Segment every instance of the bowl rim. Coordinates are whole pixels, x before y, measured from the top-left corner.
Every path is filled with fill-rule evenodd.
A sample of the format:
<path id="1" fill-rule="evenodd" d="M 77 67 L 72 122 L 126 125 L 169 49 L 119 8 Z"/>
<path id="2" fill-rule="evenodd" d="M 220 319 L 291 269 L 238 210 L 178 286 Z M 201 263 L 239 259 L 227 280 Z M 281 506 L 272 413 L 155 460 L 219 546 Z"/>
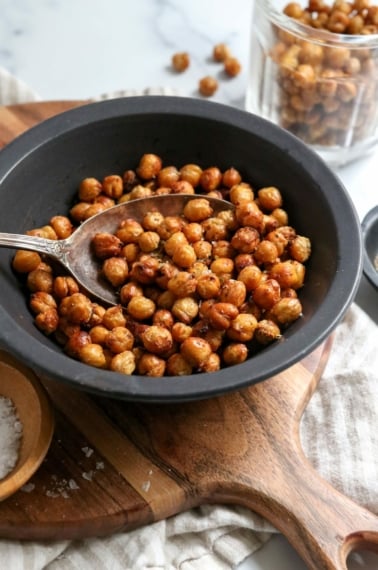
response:
<path id="1" fill-rule="evenodd" d="M 364 245 L 363 256 L 363 271 L 365 275 L 372 285 L 378 289 L 378 270 L 374 266 L 372 260 L 368 254 L 366 245 L 371 230 L 374 225 L 378 225 L 378 205 L 367 212 L 367 213 L 363 219 L 361 226 Z"/>
<path id="2" fill-rule="evenodd" d="M 265 350 L 254 356 L 245 363 L 222 369 L 214 373 L 201 373 L 193 375 L 156 378 L 134 375 L 126 376 L 109 371 L 102 371 L 78 362 L 37 341 L 12 319 L 0 303 L 0 316 L 2 323 L 0 334 L 0 343 L 38 373 L 87 391 L 122 399 L 154 402 L 181 401 L 206 398 L 242 388 L 271 377 L 301 360 L 319 346 L 330 334 L 342 318 L 356 295 L 362 272 L 362 243 L 360 223 L 353 203 L 341 181 L 314 151 L 293 135 L 261 117 L 227 105 L 210 101 L 180 96 L 148 95 L 144 96 L 126 97 L 88 103 L 61 113 L 33 127 L 7 145 L 0 154 L 0 182 L 14 170 L 23 159 L 40 147 L 63 135 L 92 123 L 139 115 L 174 115 L 182 117 L 194 117 L 220 123 L 246 131 L 250 131 L 288 153 L 299 169 L 305 170 L 322 187 L 337 187 L 338 192 L 327 192 L 327 200 L 331 203 L 334 212 L 345 210 L 342 227 L 338 228 L 338 238 L 348 262 L 336 271 L 334 280 L 316 315 L 306 323 L 306 339 L 302 331 L 276 343 L 268 358 L 264 357 Z M 262 359 L 265 368 L 254 377 Z M 287 356 L 286 346 L 290 342 L 291 356 Z"/>

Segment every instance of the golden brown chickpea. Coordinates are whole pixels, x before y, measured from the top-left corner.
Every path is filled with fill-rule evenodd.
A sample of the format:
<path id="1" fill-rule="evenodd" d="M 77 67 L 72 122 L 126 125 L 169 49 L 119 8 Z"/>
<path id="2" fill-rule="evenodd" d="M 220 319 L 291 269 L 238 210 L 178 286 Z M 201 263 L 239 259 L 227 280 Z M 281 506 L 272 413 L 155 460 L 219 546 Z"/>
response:
<path id="1" fill-rule="evenodd" d="M 85 364 L 99 368 L 107 368 L 107 360 L 102 346 L 97 344 L 92 343 L 88 343 L 81 347 L 78 356 L 81 362 L 85 363 Z"/>
<path id="2" fill-rule="evenodd" d="M 215 273 L 209 272 L 198 277 L 197 282 L 197 292 L 199 296 L 203 299 L 210 299 L 218 296 L 220 291 L 221 285 L 219 277 Z"/>
<path id="3" fill-rule="evenodd" d="M 230 242 L 226 240 L 217 240 L 212 243 L 212 257 L 215 259 L 219 257 L 227 257 L 234 258 L 236 254 L 235 249 L 232 247 Z"/>
<path id="4" fill-rule="evenodd" d="M 157 326 L 161 326 L 166 328 L 169 330 L 171 330 L 174 324 L 174 319 L 172 314 L 171 311 L 164 309 L 157 309 L 152 318 L 152 324 Z"/>
<path id="5" fill-rule="evenodd" d="M 221 366 L 221 361 L 219 355 L 213 352 L 212 352 L 199 368 L 200 371 L 203 372 L 211 373 L 220 370 Z"/>
<path id="6" fill-rule="evenodd" d="M 177 180 L 177 181 L 171 183 L 171 190 L 173 194 L 195 194 L 195 192 L 194 188 L 188 181 L 182 180 Z"/>
<path id="7" fill-rule="evenodd" d="M 200 240 L 198 241 L 193 243 L 193 248 L 196 255 L 197 259 L 207 262 L 210 260 L 212 252 L 212 246 L 210 242 L 206 240 Z"/>
<path id="8" fill-rule="evenodd" d="M 257 288 L 260 283 L 262 275 L 261 269 L 255 265 L 249 265 L 240 270 L 238 277 L 238 281 L 244 283 L 247 292 L 252 292 Z"/>
<path id="9" fill-rule="evenodd" d="M 183 228 L 183 232 L 188 242 L 192 244 L 202 239 L 203 237 L 203 230 L 202 225 L 196 222 L 190 222 Z"/>
<path id="10" fill-rule="evenodd" d="M 92 313 L 90 319 L 86 325 L 86 326 L 91 327 L 93 327 L 97 325 L 101 325 L 103 317 L 106 311 L 105 307 L 97 303 L 92 303 Z"/>
<path id="11" fill-rule="evenodd" d="M 143 234 L 144 230 L 141 224 L 131 217 L 122 221 L 116 233 L 117 238 L 123 242 L 124 244 L 129 243 L 138 243 L 139 237 Z"/>
<path id="12" fill-rule="evenodd" d="M 143 295 L 143 290 L 141 286 L 141 285 L 136 282 L 132 281 L 128 281 L 125 285 L 123 285 L 120 291 L 120 301 L 122 305 L 127 305 L 132 298 L 139 295 Z"/>
<path id="13" fill-rule="evenodd" d="M 225 337 L 225 330 L 217 330 L 212 328 L 207 327 L 206 331 L 200 334 L 196 335 L 193 334 L 193 336 L 200 336 L 206 340 L 210 345 L 213 352 L 217 352 L 221 347 Z"/>
<path id="14" fill-rule="evenodd" d="M 155 303 L 150 299 L 142 295 L 139 295 L 132 297 L 127 306 L 127 313 L 134 319 L 139 321 L 142 320 L 146 320 L 152 317 L 155 311 L 156 307 Z"/>
<path id="15" fill-rule="evenodd" d="M 176 376 L 191 375 L 193 371 L 193 367 L 189 363 L 180 353 L 175 353 L 170 356 L 167 361 L 166 366 L 166 371 L 169 376 Z"/>
<path id="16" fill-rule="evenodd" d="M 175 53 L 172 57 L 172 61 L 171 59 L 173 69 L 178 72 L 182 72 L 184 71 L 189 67 L 190 63 L 190 58 L 188 53 L 186 52 L 178 52 L 180 53 Z"/>
<path id="17" fill-rule="evenodd" d="M 213 51 L 213 59 L 218 62 L 222 62 L 226 60 L 227 58 L 231 56 L 231 51 L 228 45 L 224 43 L 219 43 L 214 46 Z"/>
<path id="18" fill-rule="evenodd" d="M 158 233 L 154 231 L 146 231 L 139 236 L 138 241 L 138 245 L 141 251 L 146 252 L 144 253 L 149 253 L 155 250 L 159 247 L 160 241 L 160 237 Z"/>
<path id="19" fill-rule="evenodd" d="M 172 307 L 176 299 L 175 295 L 170 291 L 164 291 L 158 298 L 157 302 L 157 306 L 160 308 L 166 309 L 170 310 Z"/>
<path id="20" fill-rule="evenodd" d="M 86 331 L 79 330 L 72 334 L 68 339 L 64 347 L 64 351 L 73 358 L 78 359 L 80 358 L 80 351 L 82 347 L 92 342 L 90 335 Z"/>
<path id="21" fill-rule="evenodd" d="M 275 264 L 270 268 L 269 273 L 270 277 L 278 282 L 283 289 L 290 288 L 297 289 L 303 286 L 304 279 L 305 273 L 305 268 L 303 264 L 297 261 L 293 260 L 286 260 L 288 261 L 280 262 Z"/>
<path id="22" fill-rule="evenodd" d="M 44 334 L 49 335 L 55 332 L 57 329 L 59 321 L 59 316 L 57 310 L 54 308 L 50 308 L 37 314 L 35 318 L 35 323 L 39 330 L 41 330 Z"/>
<path id="23" fill-rule="evenodd" d="M 118 256 L 121 252 L 122 247 L 122 243 L 120 239 L 116 236 L 110 233 L 100 232 L 95 235 L 92 239 L 92 245 L 94 250 L 95 256 L 99 259 L 105 259 L 109 257 L 113 257 Z"/>
<path id="24" fill-rule="evenodd" d="M 164 215 L 157 211 L 150 211 L 143 217 L 142 224 L 143 228 L 147 231 L 156 231 L 162 223 L 164 219 Z"/>
<path id="25" fill-rule="evenodd" d="M 209 218 L 205 220 L 201 223 L 203 228 L 204 233 L 204 237 L 206 240 L 211 242 L 214 241 L 224 240 L 228 238 L 228 230 L 225 221 L 221 218 L 215 217 L 217 218 Z"/>
<path id="26" fill-rule="evenodd" d="M 271 319 L 281 325 L 285 326 L 298 319 L 302 314 L 302 306 L 298 298 L 283 297 L 269 310 L 268 318 Z"/>
<path id="27" fill-rule="evenodd" d="M 253 299 L 257 305 L 261 308 L 266 309 L 270 309 L 280 298 L 280 291 L 281 291 L 279 283 L 274 279 L 267 279 L 267 280 L 259 284 L 253 293 Z"/>
<path id="28" fill-rule="evenodd" d="M 200 222 L 210 217 L 213 213 L 213 209 L 210 204 L 208 200 L 204 198 L 196 198 L 198 199 L 193 199 L 187 202 L 184 207 L 183 212 L 184 215 L 189 222 Z M 203 175 L 206 171 L 203 171 L 202 177 Z"/>
<path id="29" fill-rule="evenodd" d="M 108 349 L 114 354 L 123 352 L 127 350 L 132 350 L 134 343 L 134 337 L 132 333 L 125 327 L 119 326 L 121 327 L 115 327 L 110 331 L 109 331 L 105 338 L 105 344 Z"/>
<path id="30" fill-rule="evenodd" d="M 236 231 L 232 237 L 231 242 L 232 247 L 239 252 L 244 253 L 253 253 L 260 241 L 260 237 L 259 233 L 256 228 L 250 227 L 242 227 Z"/>
<path id="31" fill-rule="evenodd" d="M 156 177 L 160 171 L 162 167 L 162 161 L 160 157 L 155 154 L 147 153 L 142 156 L 139 162 L 138 166 L 136 170 L 137 175 L 143 180 L 148 180 L 152 179 Z"/>
<path id="32" fill-rule="evenodd" d="M 243 226 L 249 226 L 256 229 L 261 233 L 263 229 L 263 213 L 260 209 L 256 202 L 253 201 L 237 203 L 235 213 L 237 221 Z"/>
<path id="33" fill-rule="evenodd" d="M 228 57 L 224 62 L 224 70 L 227 75 L 231 77 L 236 77 L 241 71 L 242 67 L 240 61 L 235 57 Z"/>
<path id="34" fill-rule="evenodd" d="M 211 271 L 221 278 L 225 276 L 231 276 L 234 268 L 234 263 L 233 259 L 227 258 L 218 258 L 211 262 L 210 269 Z"/>
<path id="35" fill-rule="evenodd" d="M 164 245 L 164 249 L 167 254 L 167 255 L 172 256 L 177 248 L 181 248 L 184 245 L 188 244 L 188 241 L 186 237 L 184 232 L 180 231 L 178 231 L 169 236 L 170 237 L 165 241 Z"/>
<path id="36" fill-rule="evenodd" d="M 51 294 L 42 291 L 38 291 L 31 294 L 30 298 L 30 302 L 29 304 L 32 311 L 36 314 L 40 313 L 52 308 L 55 309 L 57 308 L 57 304 L 54 298 Z"/>
<path id="37" fill-rule="evenodd" d="M 180 347 L 180 352 L 184 359 L 190 364 L 194 367 L 198 368 L 202 366 L 212 353 L 211 347 L 207 341 L 200 337 L 189 337 L 183 341 Z"/>
<path id="38" fill-rule="evenodd" d="M 106 338 L 109 332 L 109 329 L 100 324 L 99 325 L 93 326 L 89 331 L 90 338 L 92 343 L 97 344 L 103 345 L 104 347 Z"/>
<path id="39" fill-rule="evenodd" d="M 248 342 L 253 338 L 255 329 L 256 329 L 258 322 L 254 315 L 247 313 L 240 313 L 231 323 L 229 328 L 227 330 L 227 337 L 234 341 L 241 342 Z"/>
<path id="40" fill-rule="evenodd" d="M 198 314 L 199 310 L 199 306 L 197 301 L 192 297 L 182 297 L 175 300 L 173 304 L 171 309 L 172 313 L 176 319 L 185 324 L 189 324 L 195 319 Z"/>
<path id="41" fill-rule="evenodd" d="M 261 188 L 258 192 L 258 200 L 261 207 L 266 210 L 271 211 L 277 208 L 281 208 L 283 202 L 281 193 L 279 189 L 273 186 L 267 187 Z"/>
<path id="42" fill-rule="evenodd" d="M 69 218 L 65 216 L 61 216 L 55 215 L 50 220 L 50 224 L 53 228 L 56 235 L 58 239 L 66 239 L 72 234 L 73 230 L 73 226 Z"/>
<path id="43" fill-rule="evenodd" d="M 57 240 L 59 238 L 58 237 L 55 231 L 51 225 L 45 225 L 44 227 L 38 228 L 33 229 L 26 232 L 27 235 L 35 236 L 53 240 Z"/>
<path id="44" fill-rule="evenodd" d="M 197 261 L 189 268 L 189 272 L 197 279 L 201 276 L 208 273 L 209 271 L 208 267 L 206 263 L 202 261 Z"/>
<path id="45" fill-rule="evenodd" d="M 103 209 L 108 209 L 114 206 L 115 204 L 115 200 L 103 194 L 100 194 L 95 200 L 94 205 L 99 204 L 103 206 L 105 208 Z"/>
<path id="46" fill-rule="evenodd" d="M 123 313 L 123 309 L 122 309 L 121 305 L 115 305 L 117 306 L 110 307 L 106 310 L 103 316 L 102 325 L 111 330 L 116 327 L 121 326 L 126 326 L 126 319 Z"/>
<path id="47" fill-rule="evenodd" d="M 208 75 L 200 79 L 199 84 L 199 90 L 200 94 L 206 97 L 209 97 L 213 95 L 217 91 L 219 84 L 218 86 L 218 81 L 213 77 Z"/>
<path id="48" fill-rule="evenodd" d="M 297 236 L 289 243 L 289 251 L 294 260 L 301 262 L 299 263 L 304 263 L 310 257 L 311 251 L 311 243 L 308 237 L 302 236 Z"/>
<path id="49" fill-rule="evenodd" d="M 178 343 L 181 343 L 192 334 L 192 328 L 191 326 L 181 322 L 176 322 L 172 325 L 171 329 L 172 335 L 173 340 Z"/>
<path id="50" fill-rule="evenodd" d="M 97 202 L 93 204 L 88 205 L 90 206 L 84 210 L 83 211 L 83 216 L 81 221 L 84 221 L 108 208 L 108 206 L 106 206 L 100 202 Z"/>
<path id="51" fill-rule="evenodd" d="M 175 264 L 181 268 L 187 269 L 193 265 L 197 259 L 195 251 L 190 244 L 183 244 L 182 246 L 175 249 L 172 256 L 172 259 Z"/>
<path id="52" fill-rule="evenodd" d="M 186 297 L 191 295 L 195 293 L 197 286 L 197 280 L 192 273 L 184 271 L 180 271 L 173 276 L 168 282 L 167 287 L 176 297 Z"/>
<path id="53" fill-rule="evenodd" d="M 256 263 L 253 254 L 249 253 L 243 253 L 236 255 L 234 259 L 235 267 L 236 271 L 239 272 L 246 267 L 252 265 L 256 265 Z"/>
<path id="54" fill-rule="evenodd" d="M 181 167 L 179 171 L 180 179 L 188 182 L 195 188 L 199 184 L 201 173 L 202 175 L 202 169 L 199 165 L 190 163 Z"/>
<path id="55" fill-rule="evenodd" d="M 91 317 L 92 313 L 92 303 L 90 299 L 81 293 L 73 293 L 73 294 L 62 299 L 59 305 L 59 314 L 62 316 L 67 318 L 71 323 L 76 324 L 83 324 L 88 323 Z"/>
<path id="56" fill-rule="evenodd" d="M 245 284 L 241 281 L 234 279 L 230 279 L 222 283 L 220 292 L 219 297 L 220 302 L 225 303 L 230 303 L 236 306 L 236 307 L 240 307 L 245 301 L 246 297 L 246 288 Z"/>
<path id="57" fill-rule="evenodd" d="M 139 374 L 152 377 L 161 377 L 165 375 L 166 364 L 165 360 L 155 355 L 147 352 L 142 355 L 137 364 L 137 370 Z"/>
<path id="58" fill-rule="evenodd" d="M 108 175 L 103 179 L 102 183 L 103 193 L 107 196 L 113 199 L 118 199 L 122 196 L 123 192 L 123 180 L 121 176 L 117 175 Z"/>
<path id="59" fill-rule="evenodd" d="M 222 184 L 228 188 L 230 188 L 230 189 L 234 186 L 240 184 L 242 180 L 242 178 L 238 170 L 233 167 L 229 168 L 223 172 L 222 179 Z"/>
<path id="60" fill-rule="evenodd" d="M 222 179 L 222 173 L 218 167 L 212 166 L 214 167 L 209 167 L 203 170 L 200 177 L 199 184 L 205 192 L 209 192 L 217 189 L 221 183 Z"/>
<path id="61" fill-rule="evenodd" d="M 280 208 L 275 208 L 271 213 L 272 217 L 274 217 L 277 221 L 279 226 L 286 226 L 288 223 L 288 215 L 286 211 L 284 209 Z M 273 231 L 276 228 L 272 228 Z"/>
<path id="62" fill-rule="evenodd" d="M 236 306 L 230 303 L 216 302 L 210 308 L 206 315 L 211 326 L 218 330 L 224 330 L 228 329 L 231 323 L 237 316 L 239 312 Z"/>
<path id="63" fill-rule="evenodd" d="M 295 2 L 289 2 L 285 7 L 283 11 L 286 15 L 290 17 L 295 19 L 299 19 L 301 18 L 303 13 L 303 9 L 301 5 L 299 3 Z"/>
<path id="64" fill-rule="evenodd" d="M 40 255 L 36 252 L 29 251 L 25 250 L 18 250 L 13 258 L 12 262 L 12 266 L 14 270 L 20 273 L 29 273 L 34 270 L 38 267 L 41 261 Z"/>
<path id="65" fill-rule="evenodd" d="M 144 346 L 147 351 L 155 354 L 162 355 L 169 352 L 172 349 L 173 343 L 172 335 L 170 331 L 164 327 L 153 325 L 146 328 L 141 335 L 141 339 Z"/>
<path id="66" fill-rule="evenodd" d="M 261 241 L 257 246 L 254 252 L 254 257 L 256 261 L 259 265 L 266 264 L 270 264 L 274 263 L 278 261 L 278 251 L 276 245 L 271 241 L 266 239 Z"/>
<path id="67" fill-rule="evenodd" d="M 26 282 L 28 289 L 32 292 L 42 291 L 51 294 L 53 291 L 53 286 L 54 278 L 51 272 L 38 268 L 40 266 L 28 273 Z"/>
<path id="68" fill-rule="evenodd" d="M 110 257 L 105 260 L 102 266 L 102 272 L 105 277 L 113 286 L 117 288 L 124 284 L 127 278 L 128 274 L 128 265 L 126 259 L 122 257 Z"/>
<path id="69" fill-rule="evenodd" d="M 117 354 L 111 359 L 110 364 L 110 370 L 123 374 L 129 375 L 134 373 L 136 367 L 135 356 L 133 352 L 129 350 L 127 350 L 118 354 Z"/>
<path id="70" fill-rule="evenodd" d="M 244 202 L 252 202 L 254 198 L 254 192 L 249 184 L 242 183 L 238 183 L 231 187 L 229 195 L 230 201 L 236 206 Z"/>
<path id="71" fill-rule="evenodd" d="M 180 178 L 180 174 L 178 170 L 175 166 L 167 166 L 162 168 L 157 177 L 157 182 L 159 186 L 171 188 L 173 183 L 177 182 Z"/>
<path id="72" fill-rule="evenodd" d="M 220 212 L 219 212 L 216 217 L 223 221 L 227 230 L 231 231 L 235 231 L 238 227 L 238 223 L 236 219 L 235 212 L 230 210 L 224 210 Z"/>
<path id="73" fill-rule="evenodd" d="M 121 257 L 124 257 L 126 260 L 130 265 L 137 260 L 141 252 L 141 251 L 138 244 L 136 243 L 129 243 L 122 247 L 121 252 Z"/>
<path id="74" fill-rule="evenodd" d="M 102 186 L 100 181 L 93 177 L 89 177 L 84 179 L 80 182 L 78 193 L 79 199 L 86 202 L 92 202 L 102 191 Z"/>
<path id="75" fill-rule="evenodd" d="M 139 261 L 134 262 L 129 273 L 129 275 L 132 280 L 145 285 L 154 283 L 159 267 L 159 263 L 158 259 L 147 254 L 143 254 L 139 259 Z"/>
<path id="76" fill-rule="evenodd" d="M 257 324 L 254 335 L 255 340 L 259 343 L 263 345 L 269 344 L 275 340 L 279 339 L 281 337 L 281 333 L 280 329 L 277 324 L 273 321 L 268 319 L 261 319 Z"/>
<path id="77" fill-rule="evenodd" d="M 247 346 L 243 343 L 231 343 L 225 347 L 222 353 L 222 358 L 225 364 L 228 366 L 239 364 L 243 362 L 247 359 L 248 355 L 248 350 Z"/>

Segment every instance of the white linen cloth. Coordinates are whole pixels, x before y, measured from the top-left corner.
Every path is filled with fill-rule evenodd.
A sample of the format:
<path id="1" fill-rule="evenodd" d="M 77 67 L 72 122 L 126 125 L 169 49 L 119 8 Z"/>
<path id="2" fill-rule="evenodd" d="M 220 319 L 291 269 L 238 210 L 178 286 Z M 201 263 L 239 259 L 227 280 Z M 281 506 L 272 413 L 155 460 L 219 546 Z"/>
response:
<path id="1" fill-rule="evenodd" d="M 231 570 L 264 544 L 275 531 L 268 522 L 245 508 L 229 506 L 203 506 L 134 531 L 115 534 L 106 538 L 75 541 L 41 542 L 24 542 L 0 540 L 0 567 L 16 570 L 146 570 Z M 336 488 L 373 512 L 378 513 L 378 326 L 354 303 L 336 330 L 332 352 L 317 390 L 308 404 L 301 425 L 302 444 L 306 455 L 320 474 Z M 39 100 L 38 96 L 24 84 L 0 68 L 0 105 Z M 101 95 L 95 99 L 141 94 L 132 90 Z M 172 94 L 173 90 L 159 89 L 147 89 L 142 94 Z"/>

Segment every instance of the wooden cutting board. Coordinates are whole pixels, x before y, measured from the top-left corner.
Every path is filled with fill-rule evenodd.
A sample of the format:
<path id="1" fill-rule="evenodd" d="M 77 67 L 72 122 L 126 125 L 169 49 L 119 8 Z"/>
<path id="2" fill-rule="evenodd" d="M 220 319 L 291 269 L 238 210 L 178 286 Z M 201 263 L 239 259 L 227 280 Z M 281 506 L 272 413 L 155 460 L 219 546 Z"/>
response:
<path id="1" fill-rule="evenodd" d="M 242 391 L 203 401 L 165 405 L 129 403 L 93 396 L 47 379 L 41 379 L 53 404 L 56 421 L 55 434 L 46 459 L 24 489 L 0 503 L 0 537 L 16 539 L 63 539 L 102 536 L 148 524 L 205 503 L 243 505 L 261 514 L 286 536 L 311 570 L 346 569 L 346 557 L 353 548 L 367 547 L 378 550 L 378 518 L 338 492 L 318 476 L 303 454 L 299 439 L 299 422 L 308 401 L 316 387 L 329 355 L 331 344 L 330 339 L 304 360 L 273 378 Z M 4 146 L 17 135 L 41 120 L 82 102 L 49 102 L 0 108 L 0 146 Z"/>

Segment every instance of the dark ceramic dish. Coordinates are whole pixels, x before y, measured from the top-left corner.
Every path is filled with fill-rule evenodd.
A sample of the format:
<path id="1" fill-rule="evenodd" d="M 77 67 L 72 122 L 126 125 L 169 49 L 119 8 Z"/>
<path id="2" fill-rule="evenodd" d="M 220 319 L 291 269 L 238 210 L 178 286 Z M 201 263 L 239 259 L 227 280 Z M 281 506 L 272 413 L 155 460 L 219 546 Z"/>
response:
<path id="1" fill-rule="evenodd" d="M 362 223 L 362 230 L 364 243 L 363 266 L 363 270 L 365 275 L 374 286 L 378 289 L 378 205 L 367 213 Z"/>
<path id="2" fill-rule="evenodd" d="M 340 182 L 323 162 L 301 142 L 283 130 L 251 114 L 218 104 L 195 99 L 147 96 L 114 100 L 92 104 L 66 112 L 39 125 L 17 139 L 0 153 L 0 231 L 22 233 L 31 228 L 46 224 L 53 215 L 67 212 L 80 180 L 87 176 L 101 177 L 107 174 L 121 172 L 135 165 L 144 152 L 154 152 L 162 156 L 165 164 L 180 165 L 194 161 L 202 166 L 236 167 L 255 187 L 275 185 L 282 190 L 292 226 L 312 239 L 313 253 L 307 269 L 306 284 L 300 292 L 304 315 L 289 328 L 282 339 L 244 363 L 210 374 L 157 378 L 126 376 L 93 368 L 71 359 L 51 340 L 38 331 L 33 322 L 24 293 L 10 266 L 13 250 L 0 250 L 0 344 L 39 373 L 88 391 L 123 399 L 157 402 L 203 398 L 238 389 L 273 376 L 303 358 L 317 347 L 333 330 L 353 300 L 359 283 L 362 267 L 360 226 L 352 204 Z"/>

